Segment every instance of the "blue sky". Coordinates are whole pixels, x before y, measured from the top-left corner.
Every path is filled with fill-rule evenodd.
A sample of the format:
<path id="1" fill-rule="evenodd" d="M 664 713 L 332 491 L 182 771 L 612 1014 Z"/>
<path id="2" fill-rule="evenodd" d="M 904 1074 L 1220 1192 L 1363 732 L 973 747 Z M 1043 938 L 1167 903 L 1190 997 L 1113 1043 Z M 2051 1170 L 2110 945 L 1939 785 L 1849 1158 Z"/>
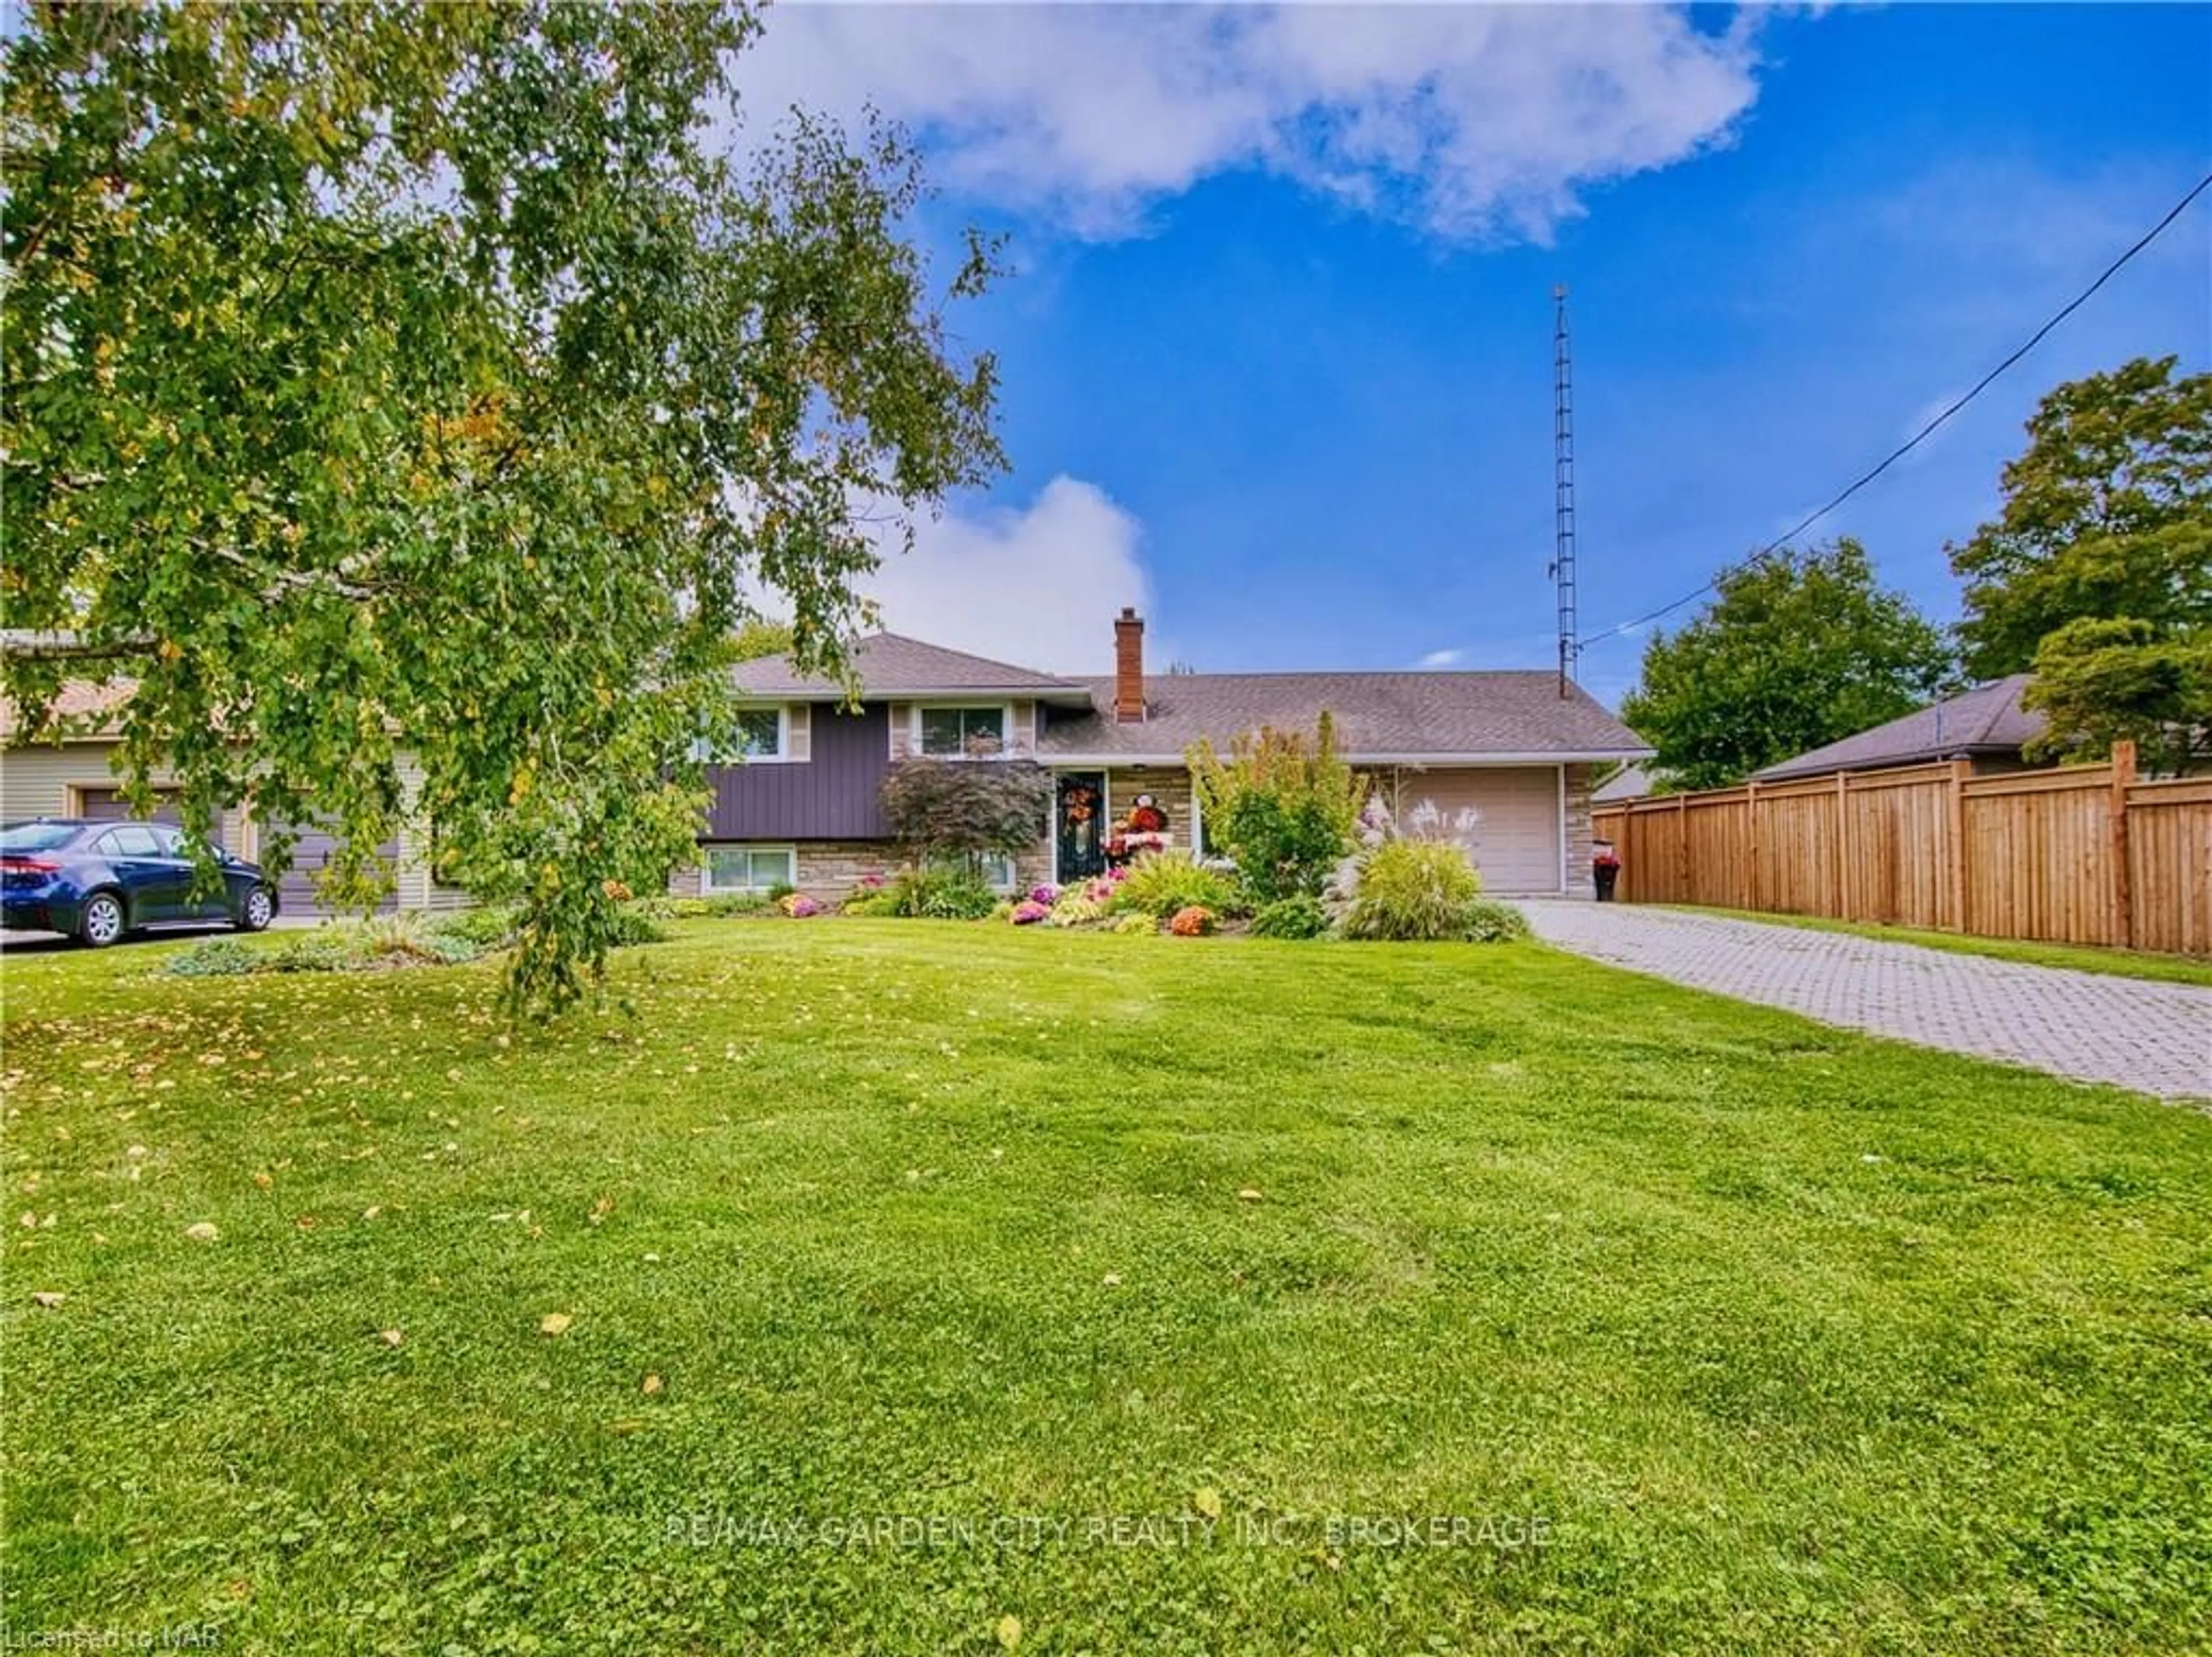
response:
<path id="1" fill-rule="evenodd" d="M 1394 8 L 784 9 L 746 74 L 754 94 L 849 112 L 864 97 L 914 129 L 941 189 L 921 227 L 933 240 L 969 219 L 1006 232 L 1015 276 L 953 320 L 963 341 L 999 353 L 1010 473 L 985 496 L 957 501 L 878 585 L 890 625 L 1053 667 L 1101 667 L 1114 605 L 1145 606 L 1154 652 L 1206 668 L 1547 665 L 1552 658 L 1551 286 L 1570 284 L 1575 333 L 1584 632 L 1673 600 L 1818 505 L 1995 363 L 2212 168 L 2212 9 L 2192 6 L 1905 6 L 1866 10 Z M 2052 384 L 2148 352 L 2212 364 L 2212 197 L 1927 446 L 1820 527 L 1863 539 L 1885 580 L 1945 620 L 1957 606 L 1942 549 L 1990 514 L 2026 414 Z M 1634 681 L 1640 639 L 1595 648 L 1582 678 L 1608 702 Z"/>

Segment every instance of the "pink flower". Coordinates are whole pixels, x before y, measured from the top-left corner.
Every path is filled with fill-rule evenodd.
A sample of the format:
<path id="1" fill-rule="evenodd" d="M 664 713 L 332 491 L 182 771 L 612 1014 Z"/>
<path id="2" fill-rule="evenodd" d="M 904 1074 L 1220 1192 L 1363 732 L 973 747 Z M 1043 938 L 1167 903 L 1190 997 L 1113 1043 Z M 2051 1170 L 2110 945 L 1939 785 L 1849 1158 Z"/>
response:
<path id="1" fill-rule="evenodd" d="M 1016 925 L 1035 924 L 1047 919 L 1050 912 L 1048 906 L 1032 899 L 1019 905 L 1013 910 L 1011 917 L 1012 923 Z"/>
<path id="2" fill-rule="evenodd" d="M 1030 894 L 1030 899 L 1031 903 L 1049 906 L 1059 899 L 1060 888 L 1049 883 L 1042 883 L 1033 888 Z"/>

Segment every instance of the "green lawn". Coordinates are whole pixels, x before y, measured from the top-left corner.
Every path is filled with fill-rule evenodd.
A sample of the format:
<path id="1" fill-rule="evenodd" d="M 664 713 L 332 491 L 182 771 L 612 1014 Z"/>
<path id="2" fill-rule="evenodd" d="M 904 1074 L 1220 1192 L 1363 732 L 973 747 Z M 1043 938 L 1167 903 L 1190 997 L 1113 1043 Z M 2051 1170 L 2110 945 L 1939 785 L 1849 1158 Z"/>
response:
<path id="1" fill-rule="evenodd" d="M 216 1623 L 230 1653 L 991 1653 L 1018 1617 L 1022 1653 L 2183 1653 L 2212 1640 L 2212 1117 L 1823 1029 L 1524 946 L 1433 947 L 1110 938 L 952 923 L 705 922 L 617 959 L 621 1008 L 505 1039 L 489 968 L 185 982 L 154 973 L 170 947 L 9 959 L 6 991 L 5 1634 Z M 1370 1520 L 1438 1520 L 1413 1546 Z"/>
<path id="2" fill-rule="evenodd" d="M 2112 976 L 2212 986 L 2212 960 L 2131 950 L 1980 936 L 1929 929 L 1705 905 L 1669 905 L 1668 909 L 1904 942 L 1945 951 Z"/>

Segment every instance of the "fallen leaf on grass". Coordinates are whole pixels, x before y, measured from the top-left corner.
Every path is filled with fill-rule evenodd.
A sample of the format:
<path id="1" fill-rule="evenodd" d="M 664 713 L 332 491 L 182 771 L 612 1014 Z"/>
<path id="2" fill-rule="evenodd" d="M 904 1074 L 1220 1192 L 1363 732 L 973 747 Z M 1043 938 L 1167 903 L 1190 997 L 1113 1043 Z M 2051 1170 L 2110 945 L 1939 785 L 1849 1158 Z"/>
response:
<path id="1" fill-rule="evenodd" d="M 1110 1287 L 1117 1287 L 1121 1284 L 1122 1279 L 1119 1274 L 1110 1273 L 1105 1275 L 1102 1280 L 1103 1286 Z"/>
<path id="2" fill-rule="evenodd" d="M 1022 1636 L 1023 1626 L 1018 1617 L 1009 1614 L 1001 1617 L 995 1626 L 994 1634 L 998 1644 L 1006 1651 L 1013 1652 L 1018 1646 Z"/>
<path id="3" fill-rule="evenodd" d="M 662 1378 L 658 1373 L 648 1373 L 642 1378 L 641 1391 L 647 1396 L 658 1396 L 665 1390 Z"/>
<path id="4" fill-rule="evenodd" d="M 49 1309 L 58 1308 L 67 1297 L 65 1293 L 56 1291 L 36 1291 L 30 1296 L 36 1305 Z"/>
<path id="5" fill-rule="evenodd" d="M 1258 1203 L 1264 1200 L 1262 1192 L 1256 1188 L 1247 1187 L 1239 1190 L 1237 1194 L 1239 1200 L 1247 1203 Z"/>
<path id="6" fill-rule="evenodd" d="M 403 1331 L 395 1327 L 380 1331 L 379 1337 L 387 1346 L 396 1348 L 403 1344 L 404 1336 Z"/>
<path id="7" fill-rule="evenodd" d="M 220 1234 L 217 1228 L 210 1222 L 200 1221 L 187 1227 L 184 1234 L 186 1238 L 199 1242 L 212 1242 L 217 1240 Z"/>
<path id="8" fill-rule="evenodd" d="M 1223 1510 L 1222 1499 L 1218 1489 L 1211 1486 L 1200 1488 L 1193 1496 L 1193 1506 L 1201 1514 L 1210 1520 L 1219 1520 Z"/>
<path id="9" fill-rule="evenodd" d="M 588 1223 L 593 1226 L 600 1225 L 612 1210 L 615 1205 L 612 1197 L 602 1196 L 594 1203 L 588 1217 Z"/>
<path id="10" fill-rule="evenodd" d="M 545 1314 L 541 1318 L 539 1327 L 541 1333 L 550 1337 L 557 1337 L 565 1333 L 572 1326 L 573 1318 L 571 1314 L 556 1312 Z"/>

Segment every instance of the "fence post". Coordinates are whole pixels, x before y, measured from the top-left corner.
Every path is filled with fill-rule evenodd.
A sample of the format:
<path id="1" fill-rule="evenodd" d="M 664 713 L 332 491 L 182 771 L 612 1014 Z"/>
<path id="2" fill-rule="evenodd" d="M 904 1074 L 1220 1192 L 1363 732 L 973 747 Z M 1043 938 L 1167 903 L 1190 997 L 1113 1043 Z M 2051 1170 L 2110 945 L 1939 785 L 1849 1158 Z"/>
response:
<path id="1" fill-rule="evenodd" d="M 1676 819 L 1675 831 L 1675 853 L 1677 893 L 1674 900 L 1678 903 L 1692 902 L 1690 882 L 1691 862 L 1686 822 L 1686 813 L 1689 795 L 1684 791 L 1674 795 Z"/>
<path id="2" fill-rule="evenodd" d="M 2134 926 L 2128 810 L 2128 789 L 2136 781 L 2136 748 L 2134 740 L 2125 739 L 2114 742 L 2110 762 L 2110 799 L 2108 809 L 2112 876 L 2112 934 L 2114 943 L 2122 947 L 2134 947 Z"/>
<path id="3" fill-rule="evenodd" d="M 1848 771 L 1838 771 L 1836 778 L 1835 805 L 1836 820 L 1834 839 L 1833 915 L 1835 918 L 1850 919 L 1847 885 L 1850 864 L 1847 842 L 1850 817 L 1847 797 Z"/>
<path id="4" fill-rule="evenodd" d="M 1754 778 L 1747 781 L 1746 818 L 1748 848 L 1749 888 L 1746 906 L 1755 911 L 1762 910 L 1760 873 L 1761 848 L 1758 815 L 1759 786 Z"/>
<path id="5" fill-rule="evenodd" d="M 1944 909 L 1948 929 L 1962 934 L 1966 931 L 1966 878 L 1967 865 L 1963 787 L 1971 773 L 1971 761 L 1955 758 L 1951 763 L 1946 797 L 1948 852 L 1945 875 L 1948 888 Z"/>

